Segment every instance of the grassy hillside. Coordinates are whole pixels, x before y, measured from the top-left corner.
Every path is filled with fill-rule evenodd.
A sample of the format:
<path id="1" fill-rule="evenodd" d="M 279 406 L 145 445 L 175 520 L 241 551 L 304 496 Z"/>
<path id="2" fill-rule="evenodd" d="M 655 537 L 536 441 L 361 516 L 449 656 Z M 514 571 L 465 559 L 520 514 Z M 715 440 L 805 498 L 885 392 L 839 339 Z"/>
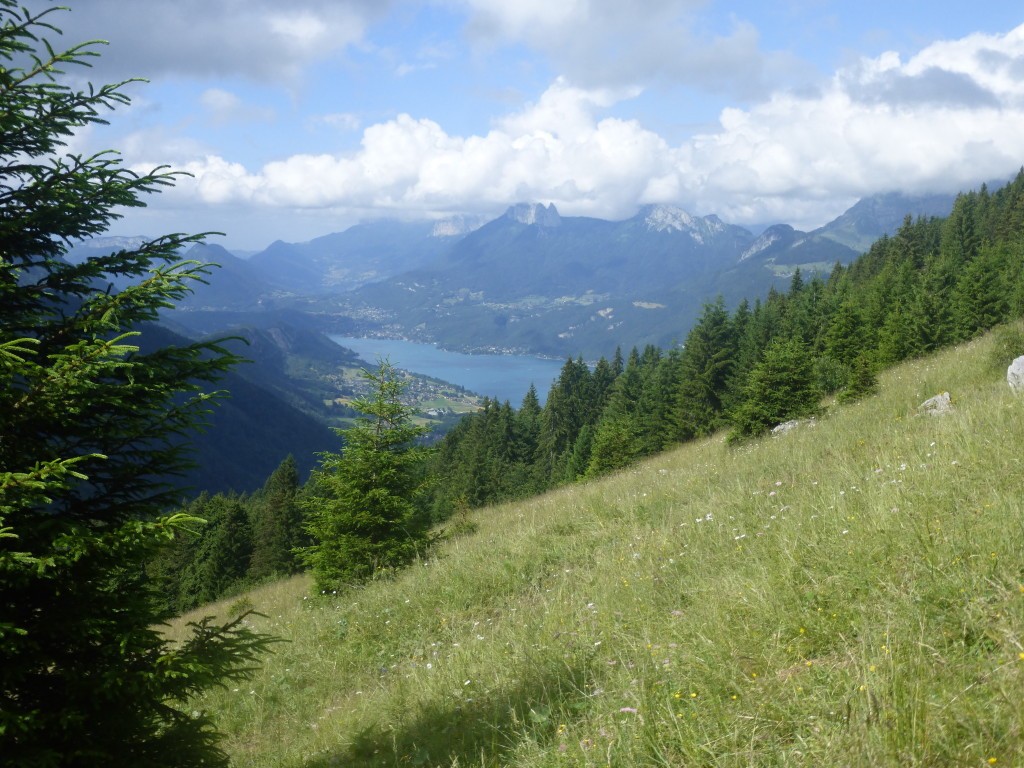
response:
<path id="1" fill-rule="evenodd" d="M 361 590 L 331 598 L 312 598 L 303 578 L 271 585 L 244 598 L 270 617 L 257 623 L 287 639 L 250 682 L 195 703 L 217 711 L 237 766 L 613 765 L 944 766 L 1024 765 L 1024 397 L 1014 397 L 1005 384 L 1005 365 L 992 364 L 994 340 L 987 338 L 884 373 L 879 394 L 784 436 L 730 448 L 720 436 L 684 447 L 616 476 L 472 515 L 433 559 Z M 957 411 L 945 417 L 917 416 L 916 405 L 942 391 L 950 391 Z"/>

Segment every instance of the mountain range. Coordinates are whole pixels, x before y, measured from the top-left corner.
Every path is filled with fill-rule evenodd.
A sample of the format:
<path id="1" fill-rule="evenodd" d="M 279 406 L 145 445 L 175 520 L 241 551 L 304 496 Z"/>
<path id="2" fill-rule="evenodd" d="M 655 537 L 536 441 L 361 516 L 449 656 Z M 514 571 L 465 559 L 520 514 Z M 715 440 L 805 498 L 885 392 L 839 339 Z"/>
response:
<path id="1" fill-rule="evenodd" d="M 848 263 L 880 236 L 894 233 L 906 217 L 948 215 L 955 197 L 948 195 L 912 196 L 890 193 L 865 198 L 824 226 L 808 233 L 780 223 L 757 232 L 725 222 L 715 215 L 695 216 L 674 206 L 650 205 L 624 221 L 562 216 L 553 205 L 520 203 L 491 221 L 465 216 L 436 221 L 371 221 L 303 243 L 276 242 L 245 260 L 214 244 L 196 246 L 187 256 L 221 265 L 169 318 L 196 332 L 212 332 L 223 326 L 273 327 L 287 314 L 290 324 L 320 331 L 407 338 L 467 352 L 515 352 L 561 357 L 610 355 L 617 346 L 670 345 L 683 339 L 705 301 L 721 294 L 728 305 L 764 296 L 771 287 L 785 287 L 795 271 L 826 273 L 837 263 Z M 131 246 L 132 238 L 102 238 L 74 247 L 68 257 L 80 258 L 97 249 Z"/>
<path id="2" fill-rule="evenodd" d="M 779 223 L 756 233 L 711 215 L 699 217 L 673 206 L 648 206 L 623 221 L 561 216 L 554 205 L 518 204 L 483 225 L 465 219 L 435 223 L 373 222 L 302 244 L 275 243 L 245 263 L 275 287 L 262 301 L 316 316 L 323 327 L 351 334 L 384 335 L 438 343 L 443 347 L 472 352 L 516 352 L 555 356 L 609 356 L 616 346 L 670 345 L 683 338 L 706 300 L 720 294 L 728 304 L 764 296 L 772 286 L 784 287 L 798 268 L 805 272 L 827 272 L 837 263 L 849 263 L 879 236 L 894 233 L 906 216 L 947 215 L 954 196 L 910 196 L 892 193 L 863 199 L 831 223 L 807 233 Z"/>
<path id="3" fill-rule="evenodd" d="M 187 256 L 221 265 L 169 318 L 194 331 L 208 333 L 226 326 L 275 327 L 284 315 L 292 326 L 355 335 L 378 335 L 433 342 L 450 349 L 472 352 L 515 352 L 561 357 L 610 355 L 617 346 L 670 345 L 683 339 L 705 301 L 721 294 L 728 305 L 764 296 L 771 287 L 785 287 L 795 271 L 826 273 L 837 263 L 848 263 L 880 236 L 893 234 L 907 216 L 944 216 L 950 212 L 955 196 L 888 193 L 862 199 L 830 223 L 808 233 L 780 223 L 756 231 L 725 222 L 715 215 L 695 216 L 674 206 L 652 205 L 621 221 L 561 216 L 554 205 L 520 203 L 491 221 L 465 215 L 437 221 L 370 221 L 303 243 L 276 242 L 245 260 L 214 244 L 198 245 Z M 130 247 L 137 238 L 100 238 L 71 248 L 69 259 L 82 258 L 101 249 Z"/>
<path id="4" fill-rule="evenodd" d="M 706 300 L 720 293 L 729 304 L 765 295 L 771 286 L 788 283 L 796 269 L 820 273 L 852 260 L 877 237 L 895 232 L 906 216 L 948 215 L 954 197 L 914 197 L 892 194 L 863 199 L 828 225 L 808 233 L 780 223 L 756 233 L 711 216 L 698 217 L 672 206 L 648 206 L 626 221 L 561 216 L 554 205 L 517 204 L 492 221 L 461 217 L 435 222 L 372 221 L 301 244 L 278 242 L 244 260 L 216 244 L 195 245 L 184 257 L 219 264 L 203 285 L 162 318 L 168 343 L 183 343 L 181 336 L 234 335 L 247 341 L 238 352 L 252 360 L 223 382 L 233 395 L 214 413 L 217 428 L 196 437 L 201 466 L 186 481 L 196 488 L 249 490 L 256 487 L 288 452 L 303 458 L 301 470 L 306 472 L 311 452 L 335 447 L 337 438 L 325 426 L 322 405 L 331 394 L 321 389 L 325 369 L 359 361 L 323 336 L 324 332 L 404 337 L 469 351 L 518 351 L 542 355 L 595 357 L 648 342 L 664 347 L 683 338 Z M 74 262 L 107 251 L 136 248 L 145 238 L 102 237 L 70 247 L 66 257 Z"/>

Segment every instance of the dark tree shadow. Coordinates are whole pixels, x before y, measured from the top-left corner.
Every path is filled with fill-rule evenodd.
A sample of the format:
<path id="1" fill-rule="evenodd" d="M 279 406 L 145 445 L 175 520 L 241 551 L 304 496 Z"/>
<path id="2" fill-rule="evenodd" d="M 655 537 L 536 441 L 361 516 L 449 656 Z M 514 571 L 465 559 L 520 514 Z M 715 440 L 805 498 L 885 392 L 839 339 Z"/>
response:
<path id="1" fill-rule="evenodd" d="M 531 671 L 519 679 L 514 687 L 497 690 L 469 701 L 444 702 L 421 708 L 395 730 L 372 728 L 357 735 L 352 743 L 334 753 L 299 764 L 306 768 L 353 768 L 390 766 L 499 765 L 524 736 L 541 743 L 555 743 L 558 724 L 566 721 L 573 711 L 587 706 L 588 682 L 591 678 L 587 664 L 583 660 L 565 659 Z"/>

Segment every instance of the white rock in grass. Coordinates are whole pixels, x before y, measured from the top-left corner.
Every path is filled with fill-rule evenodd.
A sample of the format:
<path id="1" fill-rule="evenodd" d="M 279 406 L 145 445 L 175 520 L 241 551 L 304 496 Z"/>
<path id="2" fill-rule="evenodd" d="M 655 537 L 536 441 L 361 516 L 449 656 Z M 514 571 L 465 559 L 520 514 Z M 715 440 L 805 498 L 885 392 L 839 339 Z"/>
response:
<path id="1" fill-rule="evenodd" d="M 925 414 L 936 416 L 945 415 L 954 411 L 949 392 L 944 392 L 940 394 L 928 399 L 918 406 L 918 411 Z"/>
<path id="2" fill-rule="evenodd" d="M 791 420 L 780 424 L 771 429 L 771 433 L 773 436 L 777 436 L 785 434 L 797 428 L 800 424 L 800 420 Z"/>
<path id="3" fill-rule="evenodd" d="M 1010 387 L 1014 392 L 1020 393 L 1024 393 L 1024 355 L 1015 359 L 1008 368 L 1007 373 L 1007 380 Z"/>
<path id="4" fill-rule="evenodd" d="M 782 423 L 772 428 L 771 433 L 774 436 L 778 436 L 783 435 L 799 427 L 806 426 L 815 426 L 816 424 L 814 417 L 801 420 L 790 420 Z"/>

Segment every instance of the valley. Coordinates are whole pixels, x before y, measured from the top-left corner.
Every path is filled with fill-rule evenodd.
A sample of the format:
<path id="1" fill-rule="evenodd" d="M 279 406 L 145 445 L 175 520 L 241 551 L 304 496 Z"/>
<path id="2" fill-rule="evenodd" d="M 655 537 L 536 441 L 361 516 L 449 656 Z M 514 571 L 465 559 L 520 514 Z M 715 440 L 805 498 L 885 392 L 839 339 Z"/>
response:
<path id="1" fill-rule="evenodd" d="M 467 353 L 536 355 L 561 359 L 582 355 L 589 360 L 649 344 L 667 348 L 681 341 L 697 318 L 703 303 L 721 294 L 728 307 L 786 288 L 794 273 L 827 275 L 835 264 L 848 264 L 877 237 L 892 235 L 907 217 L 948 215 L 954 197 L 887 194 L 863 199 L 835 220 L 809 233 L 781 224 L 768 225 L 758 234 L 710 215 L 698 217 L 671 206 L 646 206 L 630 219 L 619 221 L 561 216 L 553 205 L 517 204 L 490 222 L 466 217 L 436 222 L 371 221 L 306 243 L 276 243 L 244 260 L 215 245 L 200 246 L 189 256 L 220 263 L 221 269 L 171 316 L 212 332 L 207 316 L 259 325 L 283 312 L 299 316 L 308 327 L 322 333 L 413 340 Z"/>
<path id="2" fill-rule="evenodd" d="M 542 403 L 551 384 L 558 376 L 564 361 L 495 351 L 490 353 L 470 354 L 449 351 L 430 344 L 400 339 L 358 338 L 329 335 L 332 341 L 359 354 L 365 360 L 387 359 L 398 368 L 415 372 L 424 378 L 416 378 L 407 391 L 412 398 L 429 399 L 431 395 L 451 399 L 461 396 L 467 399 L 467 392 L 509 402 L 518 407 L 532 384 L 535 388 Z M 479 397 L 471 397 L 467 400 L 479 406 Z M 420 398 L 418 391 L 426 392 L 427 398 Z M 441 382 L 452 382 L 455 386 Z"/>
<path id="3" fill-rule="evenodd" d="M 193 246 L 184 257 L 218 265 L 203 284 L 160 318 L 175 333 L 195 339 L 234 338 L 229 347 L 248 362 L 237 367 L 231 397 L 213 422 L 227 427 L 196 436 L 201 469 L 184 479 L 185 487 L 219 491 L 256 489 L 288 451 L 300 456 L 300 471 L 308 473 L 316 453 L 338 445 L 328 428 L 352 425 L 354 399 L 367 393 L 361 370 L 374 365 L 381 344 L 416 353 L 407 361 L 396 354 L 392 362 L 408 371 L 407 397 L 438 438 L 490 396 L 518 407 L 531 382 L 542 402 L 563 361 L 580 356 L 589 362 L 650 345 L 669 350 L 679 347 L 709 301 L 719 294 L 728 308 L 786 290 L 796 273 L 827 275 L 835 264 L 851 263 L 865 238 L 892 235 L 906 218 L 948 213 L 952 197 L 914 197 L 891 194 L 862 200 L 834 221 L 808 234 L 779 223 L 756 234 L 711 216 L 697 217 L 670 206 L 647 206 L 624 222 L 561 216 L 553 205 L 519 204 L 492 221 L 464 217 L 442 222 L 369 222 L 303 244 L 276 243 L 245 260 L 212 243 Z M 143 239 L 101 237 L 75 244 L 66 256 L 73 264 L 116 249 L 137 247 Z M 469 370 L 451 360 L 436 368 L 422 356 L 464 353 Z M 344 337 L 358 353 L 332 342 L 328 335 Z M 115 277 L 111 287 L 119 291 L 126 286 Z M 287 425 L 306 424 L 300 432 Z"/>

